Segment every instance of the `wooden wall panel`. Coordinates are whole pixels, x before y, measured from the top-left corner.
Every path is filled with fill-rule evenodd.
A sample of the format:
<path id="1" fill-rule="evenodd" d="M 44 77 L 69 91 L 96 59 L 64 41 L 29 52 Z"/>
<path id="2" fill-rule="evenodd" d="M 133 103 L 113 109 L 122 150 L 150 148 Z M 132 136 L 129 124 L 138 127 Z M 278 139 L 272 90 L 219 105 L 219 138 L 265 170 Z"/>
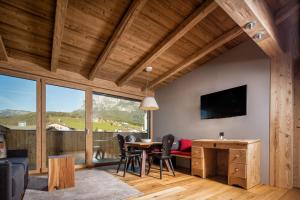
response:
<path id="1" fill-rule="evenodd" d="M 270 185 L 285 188 L 291 188 L 293 185 L 293 142 L 294 126 L 293 122 L 294 118 L 293 111 L 293 68 L 291 54 L 281 54 L 271 59 L 271 85 L 270 108 L 270 178 Z"/>
<path id="2" fill-rule="evenodd" d="M 294 67 L 295 67 L 295 74 L 294 78 L 295 82 L 294 89 L 294 121 L 295 125 L 294 144 L 294 187 L 300 188 L 300 60 L 299 58 Z"/>

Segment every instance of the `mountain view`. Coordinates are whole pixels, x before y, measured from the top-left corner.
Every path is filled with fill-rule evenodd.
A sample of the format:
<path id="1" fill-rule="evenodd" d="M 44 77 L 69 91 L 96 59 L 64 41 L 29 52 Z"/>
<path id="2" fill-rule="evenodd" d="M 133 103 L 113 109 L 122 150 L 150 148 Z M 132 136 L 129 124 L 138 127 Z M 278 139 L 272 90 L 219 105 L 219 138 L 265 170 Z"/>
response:
<path id="1" fill-rule="evenodd" d="M 139 102 L 131 101 L 103 96 L 98 95 L 94 95 L 93 102 L 93 131 L 124 132 L 140 132 L 145 131 L 144 123 L 145 113 L 139 109 Z M 85 130 L 85 116 L 84 101 L 80 108 L 71 112 L 65 112 L 47 111 L 46 120 L 47 127 L 53 127 L 59 130 Z M 0 124 L 10 128 L 18 128 L 20 129 L 25 128 L 30 129 L 28 128 L 34 129 L 36 124 L 36 114 L 37 113 L 23 110 L 3 109 L 5 110 L 0 110 Z"/>

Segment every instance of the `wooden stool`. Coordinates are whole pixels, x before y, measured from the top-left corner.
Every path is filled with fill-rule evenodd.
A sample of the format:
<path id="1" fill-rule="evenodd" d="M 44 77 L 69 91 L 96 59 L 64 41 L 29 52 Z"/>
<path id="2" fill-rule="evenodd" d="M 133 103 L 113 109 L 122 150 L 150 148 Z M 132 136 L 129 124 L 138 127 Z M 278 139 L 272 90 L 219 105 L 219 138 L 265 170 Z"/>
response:
<path id="1" fill-rule="evenodd" d="M 74 157 L 70 155 L 58 155 L 56 156 L 49 156 L 48 159 L 48 191 L 52 191 L 55 189 L 61 189 L 65 188 L 74 187 L 75 186 L 74 175 L 75 171 L 74 164 Z"/>

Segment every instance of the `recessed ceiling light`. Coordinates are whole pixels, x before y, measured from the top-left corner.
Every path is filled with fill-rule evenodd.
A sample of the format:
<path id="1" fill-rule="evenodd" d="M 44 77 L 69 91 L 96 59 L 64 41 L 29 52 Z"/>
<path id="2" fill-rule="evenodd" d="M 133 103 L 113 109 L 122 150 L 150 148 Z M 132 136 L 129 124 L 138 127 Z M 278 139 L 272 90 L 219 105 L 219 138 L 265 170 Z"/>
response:
<path id="1" fill-rule="evenodd" d="M 259 40 L 262 39 L 265 34 L 264 32 L 260 32 L 256 33 L 253 37 L 255 40 Z"/>
<path id="2" fill-rule="evenodd" d="M 245 29 L 251 30 L 255 27 L 256 23 L 255 21 L 251 21 L 249 22 L 245 25 Z"/>

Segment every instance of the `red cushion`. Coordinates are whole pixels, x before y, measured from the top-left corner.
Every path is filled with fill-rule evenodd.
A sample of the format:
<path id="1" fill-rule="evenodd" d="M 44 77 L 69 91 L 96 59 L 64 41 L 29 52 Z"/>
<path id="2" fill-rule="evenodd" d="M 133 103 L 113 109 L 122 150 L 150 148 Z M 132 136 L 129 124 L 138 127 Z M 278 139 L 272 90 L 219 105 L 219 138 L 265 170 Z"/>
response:
<path id="1" fill-rule="evenodd" d="M 191 156 L 191 152 L 186 152 L 175 150 L 173 150 L 172 149 L 171 154 L 176 155 L 190 156 Z"/>
<path id="2" fill-rule="evenodd" d="M 180 146 L 179 150 L 185 152 L 189 152 L 191 151 L 192 141 L 193 140 L 187 139 L 181 139 L 180 142 Z"/>
<path id="3" fill-rule="evenodd" d="M 156 152 L 161 152 L 161 149 L 157 148 L 155 148 L 151 151 Z"/>

